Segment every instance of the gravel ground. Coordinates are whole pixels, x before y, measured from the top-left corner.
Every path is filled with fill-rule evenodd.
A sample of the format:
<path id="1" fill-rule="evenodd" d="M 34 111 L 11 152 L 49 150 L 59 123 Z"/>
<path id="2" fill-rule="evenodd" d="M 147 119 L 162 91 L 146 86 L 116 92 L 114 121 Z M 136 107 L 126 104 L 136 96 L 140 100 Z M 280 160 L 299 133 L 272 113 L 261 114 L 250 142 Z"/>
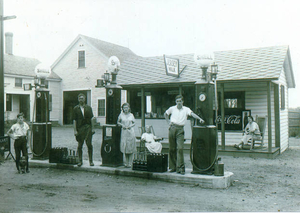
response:
<path id="1" fill-rule="evenodd" d="M 300 138 L 290 138 L 290 148 L 281 155 L 273 159 L 269 159 L 223 156 L 222 160 L 225 165 L 225 170 L 234 173 L 234 184 L 227 189 L 203 189 L 196 185 L 178 184 L 132 177 L 114 176 L 109 175 L 56 169 L 32 168 L 30 174 L 17 175 L 13 160 L 9 159 L 0 165 L 0 212 L 280 212 L 293 212 L 300 211 L 300 183 L 299 179 L 300 167 Z M 53 127 L 52 147 L 65 146 L 75 150 L 77 145 L 73 135 L 73 129 L 69 127 Z M 94 160 L 100 160 L 101 129 L 97 129 L 93 140 L 94 146 Z M 85 146 L 83 158 L 87 159 L 87 151 Z M 186 156 L 187 166 L 189 168 L 188 156 Z"/>

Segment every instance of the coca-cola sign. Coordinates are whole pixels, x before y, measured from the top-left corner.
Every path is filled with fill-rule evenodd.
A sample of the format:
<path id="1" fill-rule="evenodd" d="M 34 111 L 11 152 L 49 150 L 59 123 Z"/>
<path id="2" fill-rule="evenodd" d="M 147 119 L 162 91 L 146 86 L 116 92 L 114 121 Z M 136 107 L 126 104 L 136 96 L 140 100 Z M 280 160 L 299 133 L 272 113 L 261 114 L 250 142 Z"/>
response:
<path id="1" fill-rule="evenodd" d="M 224 118 L 224 123 L 227 124 L 234 124 L 232 125 L 236 124 L 237 125 L 241 123 L 241 116 L 237 115 L 226 115 Z M 221 115 L 219 115 L 216 120 L 215 122 L 218 124 L 221 124 Z"/>
<path id="2" fill-rule="evenodd" d="M 225 130 L 241 130 L 242 128 L 242 116 L 237 114 L 233 114 L 229 115 L 225 115 L 224 118 Z M 215 122 L 218 126 L 218 129 L 222 128 L 221 127 L 221 122 L 222 120 L 221 115 L 218 115 L 216 119 L 215 118 Z"/>

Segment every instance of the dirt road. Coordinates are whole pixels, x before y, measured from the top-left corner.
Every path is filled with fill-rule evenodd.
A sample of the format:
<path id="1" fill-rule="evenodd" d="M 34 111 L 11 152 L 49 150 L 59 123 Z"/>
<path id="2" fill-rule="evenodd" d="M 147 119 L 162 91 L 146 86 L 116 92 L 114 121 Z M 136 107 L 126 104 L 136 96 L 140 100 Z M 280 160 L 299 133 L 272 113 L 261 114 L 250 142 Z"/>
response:
<path id="1" fill-rule="evenodd" d="M 226 171 L 234 172 L 234 185 L 226 189 L 203 189 L 196 185 L 177 184 L 131 177 L 113 176 L 102 174 L 40 168 L 32 168 L 29 174 L 17 174 L 13 160 L 8 160 L 0 165 L 0 212 L 171 212 L 183 212 L 204 211 L 214 212 L 247 211 L 251 212 L 264 211 L 281 212 L 292 211 L 300 211 L 300 183 L 299 179 L 300 169 L 300 139 L 291 138 L 291 148 L 275 159 L 269 159 L 235 158 L 226 156 L 222 157 Z M 61 128 L 53 129 L 54 140 L 60 133 L 65 135 L 59 144 L 64 145 L 62 141 L 72 139 L 65 139 L 71 130 Z"/>

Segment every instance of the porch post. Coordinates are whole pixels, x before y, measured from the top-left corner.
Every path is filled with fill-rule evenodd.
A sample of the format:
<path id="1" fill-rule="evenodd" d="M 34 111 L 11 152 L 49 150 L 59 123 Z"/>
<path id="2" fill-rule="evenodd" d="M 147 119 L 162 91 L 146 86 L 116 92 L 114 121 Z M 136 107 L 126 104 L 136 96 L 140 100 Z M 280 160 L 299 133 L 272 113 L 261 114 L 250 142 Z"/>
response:
<path id="1" fill-rule="evenodd" d="M 126 100 L 127 98 L 126 102 L 129 103 L 130 103 L 130 90 L 126 90 L 126 98 L 127 96 Z"/>
<path id="2" fill-rule="evenodd" d="M 179 95 L 182 95 L 182 85 L 179 85 Z"/>
<path id="3" fill-rule="evenodd" d="M 271 120 L 272 122 L 271 115 L 271 83 L 269 80 L 267 83 L 267 106 L 268 122 L 268 152 L 271 152 L 272 150 L 272 125 Z"/>
<path id="4" fill-rule="evenodd" d="M 222 150 L 225 150 L 225 121 L 224 123 L 225 116 L 224 95 L 224 83 L 222 83 L 220 84 L 221 92 L 221 98 L 220 102 L 221 112 L 221 144 Z"/>
<path id="5" fill-rule="evenodd" d="M 144 127 L 145 127 L 145 91 L 143 86 L 141 89 L 141 126 Z"/>
<path id="6" fill-rule="evenodd" d="M 274 86 L 274 103 L 275 121 L 275 147 L 280 147 L 280 110 L 279 106 L 280 102 L 279 91 L 279 84 L 273 84 Z"/>

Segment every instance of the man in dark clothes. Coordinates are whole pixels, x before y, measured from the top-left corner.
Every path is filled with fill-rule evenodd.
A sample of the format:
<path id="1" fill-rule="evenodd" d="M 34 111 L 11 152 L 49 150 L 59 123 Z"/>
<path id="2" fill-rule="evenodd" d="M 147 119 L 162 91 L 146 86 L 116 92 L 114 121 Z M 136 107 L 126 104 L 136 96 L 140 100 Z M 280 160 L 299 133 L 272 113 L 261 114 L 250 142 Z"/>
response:
<path id="1" fill-rule="evenodd" d="M 90 166 L 94 166 L 93 159 L 92 135 L 94 134 L 93 129 L 93 118 L 94 116 L 91 107 L 85 104 L 85 100 L 86 98 L 84 94 L 80 93 L 78 96 L 78 100 L 79 104 L 73 108 L 73 118 L 74 134 L 78 143 L 78 145 L 77 152 L 79 157 L 79 161 L 78 165 L 79 167 L 83 165 L 82 156 L 82 149 L 84 141 L 86 141 L 86 144 L 88 148 L 88 153 Z"/>

